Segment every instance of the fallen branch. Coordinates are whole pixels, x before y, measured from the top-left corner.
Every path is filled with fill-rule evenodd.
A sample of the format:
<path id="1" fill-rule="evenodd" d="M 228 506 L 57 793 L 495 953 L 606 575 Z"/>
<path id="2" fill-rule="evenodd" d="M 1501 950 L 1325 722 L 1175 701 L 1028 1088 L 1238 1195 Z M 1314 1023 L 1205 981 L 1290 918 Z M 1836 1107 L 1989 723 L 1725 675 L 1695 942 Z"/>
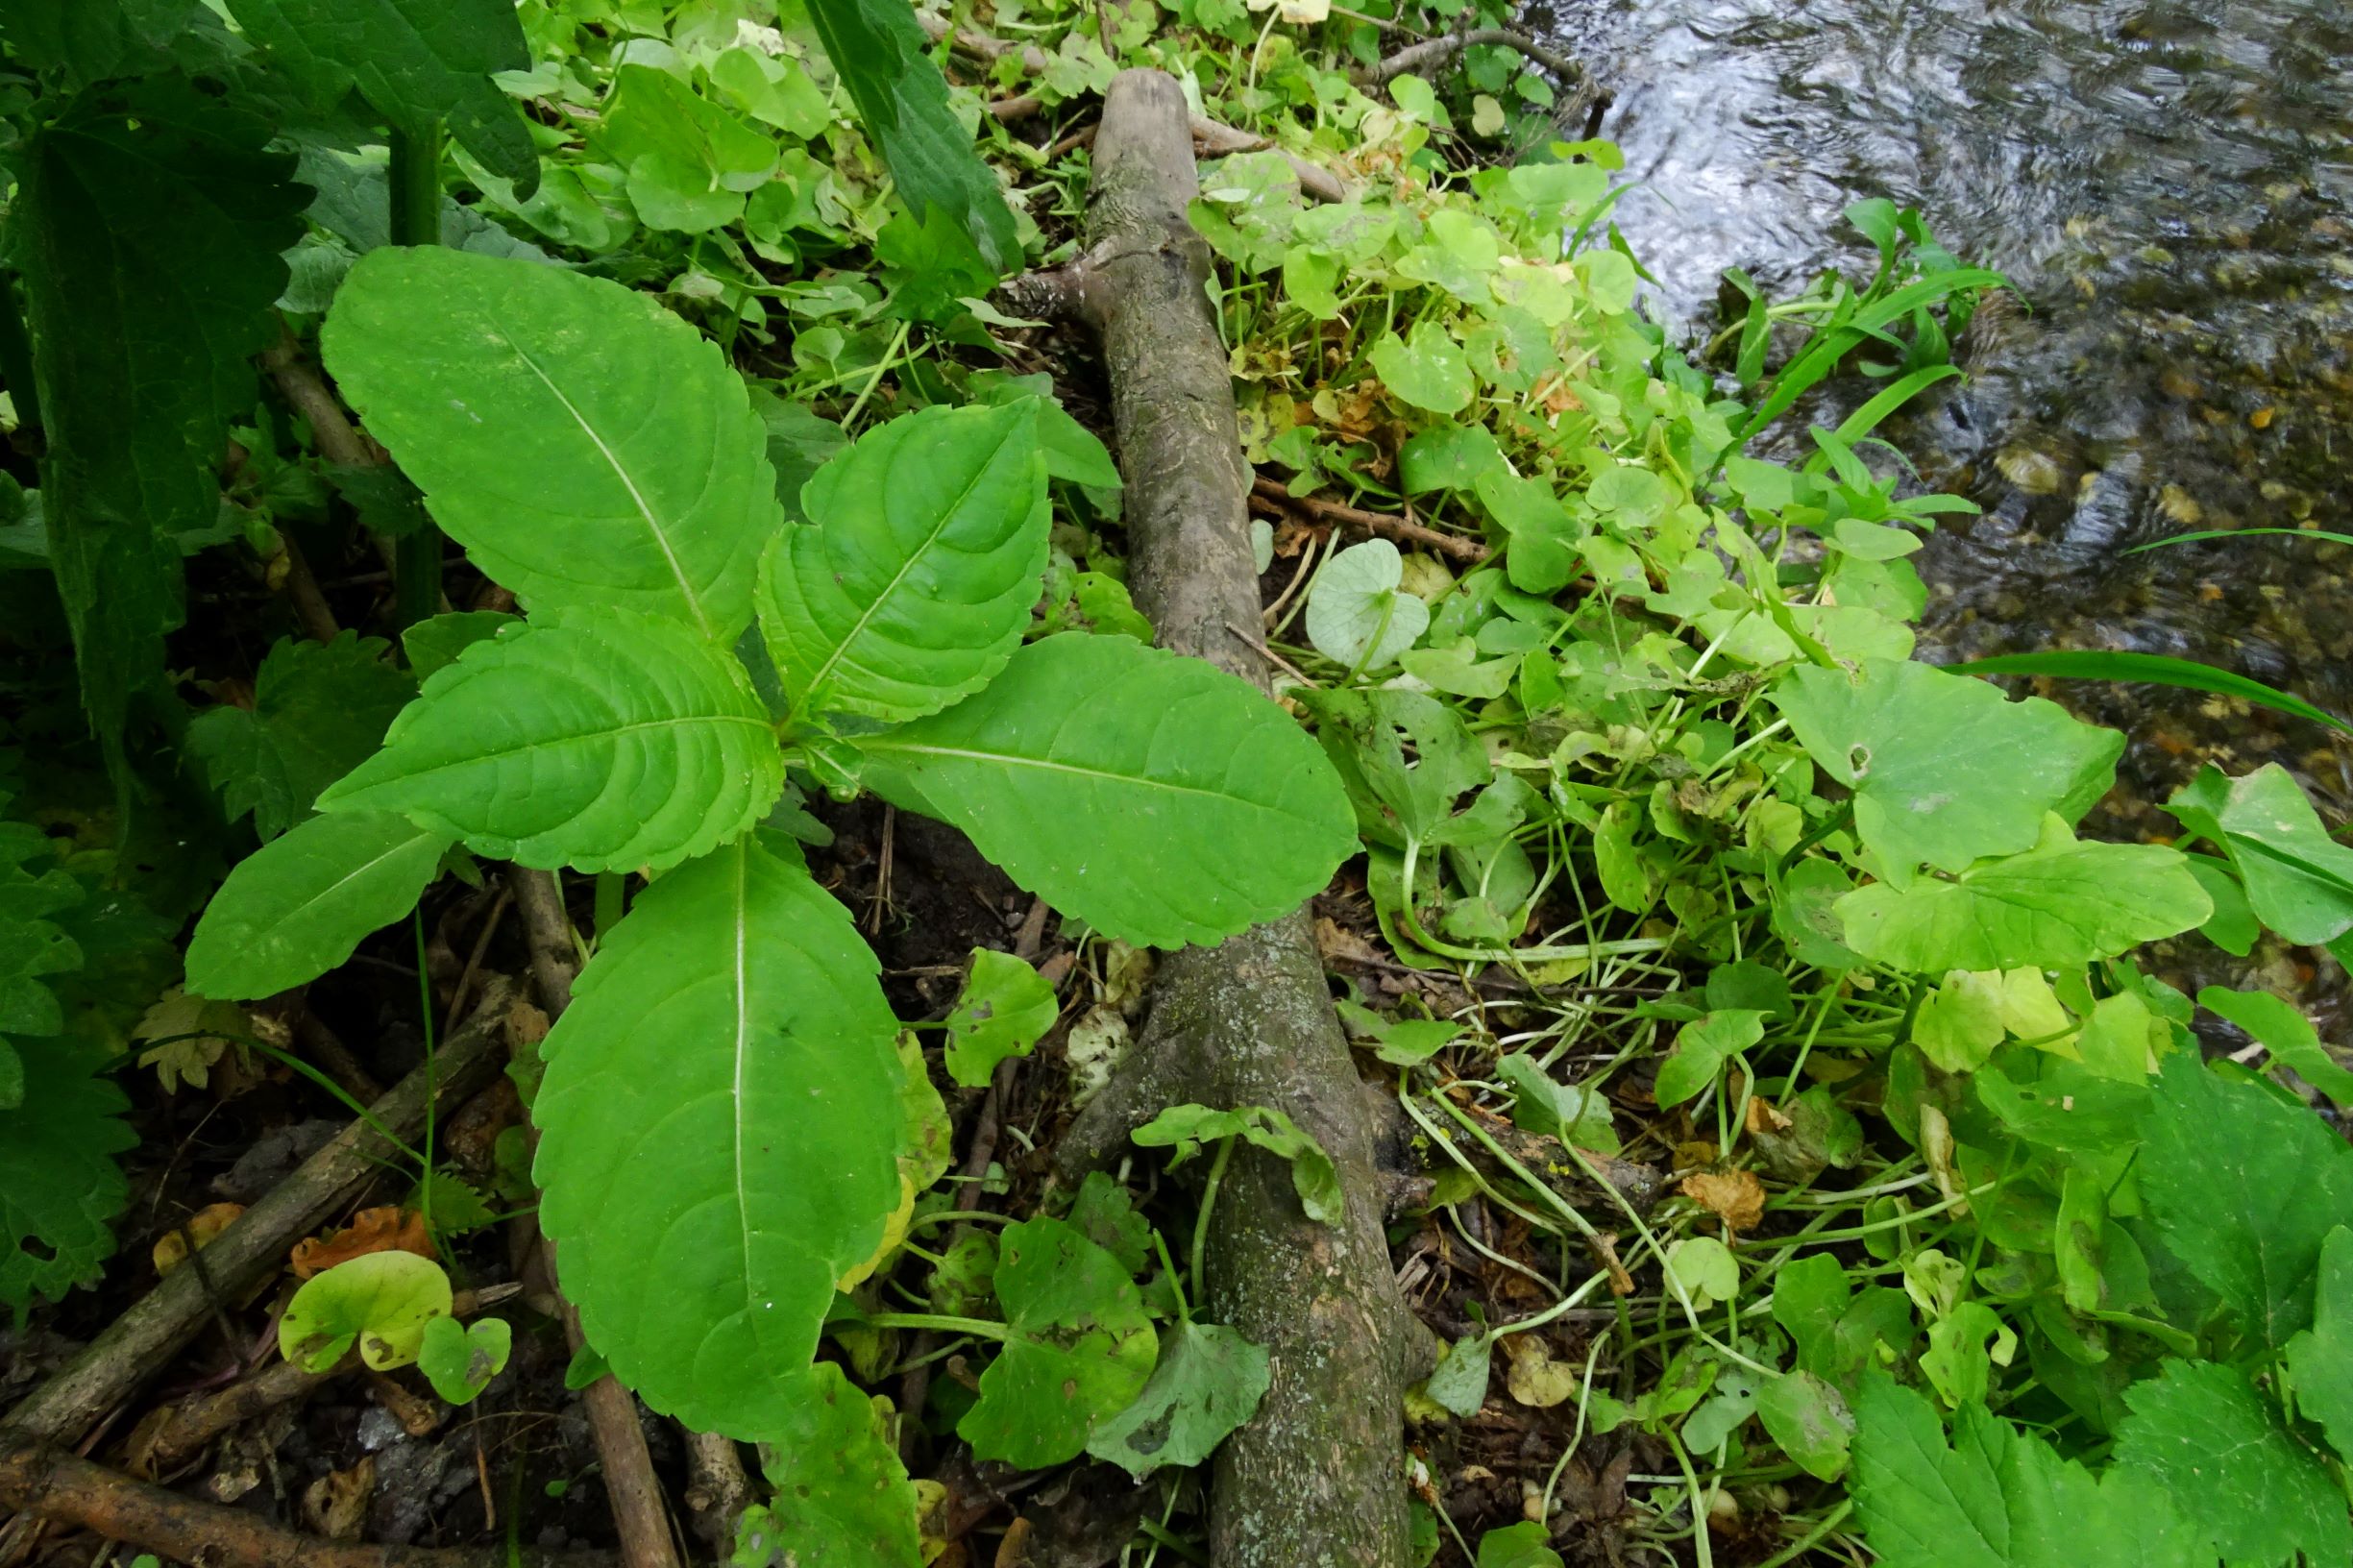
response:
<path id="1" fill-rule="evenodd" d="M 1346 1202 L 1342 1223 L 1327 1228 L 1302 1213 L 1284 1162 L 1253 1149 L 1237 1151 L 1210 1218 L 1209 1309 L 1270 1354 L 1271 1384 L 1256 1414 L 1216 1452 L 1211 1515 L 1211 1556 L 1223 1568 L 1290 1568 L 1312 1563 L 1391 1568 L 1408 1560 L 1401 1396 L 1427 1346 L 1400 1299 L 1385 1242 L 1364 1100 L 1303 913 L 1210 947 L 1165 954 L 1154 978 L 1150 1017 L 1126 1065 L 1074 1124 L 1057 1154 L 1066 1176 L 1115 1155 L 1138 1121 L 1175 1102 L 1280 1108 L 1320 1141 L 1339 1170 Z M 1198 189 L 1186 100 L 1175 79 L 1155 70 L 1128 70 L 1110 86 L 1096 146 L 1081 301 L 1102 336 L 1124 470 L 1131 584 L 1163 647 L 1216 664 L 1266 689 L 1265 666 L 1233 626 L 1255 624 L 1262 609 L 1246 529 L 1248 482 L 1227 362 L 1202 289 L 1210 256 L 1185 214 Z"/>
<path id="2" fill-rule="evenodd" d="M 1275 148 L 1275 142 L 1198 114 L 1189 115 L 1189 126 L 1196 150 L 1214 157 Z M 1316 200 L 1335 203 L 1346 201 L 1350 192 L 1342 181 L 1324 165 L 1284 150 L 1283 156 L 1298 179 L 1303 193 Z"/>
<path id="3" fill-rule="evenodd" d="M 742 1516 L 756 1495 L 735 1440 L 723 1434 L 684 1430 L 691 1477 L 685 1497 L 697 1535 L 724 1562 L 732 1556 Z"/>
<path id="4" fill-rule="evenodd" d="M 1568 84 L 1581 83 L 1586 74 L 1581 62 L 1518 30 L 1500 27 L 1478 28 L 1411 45 L 1352 74 L 1358 87 L 1381 86 L 1402 74 L 1417 74 L 1445 65 L 1470 46 L 1501 46 L 1514 50 Z"/>
<path id="5" fill-rule="evenodd" d="M 400 1152 L 362 1120 L 346 1129 L 233 1222 L 202 1251 L 203 1267 L 175 1270 L 0 1422 L 0 1436 L 71 1442 L 159 1371 L 209 1322 L 217 1301 L 235 1300 L 282 1266 L 291 1245 L 350 1203 Z M 408 1141 L 423 1128 L 428 1101 L 453 1108 L 499 1071 L 509 989 L 503 980 L 493 980 L 466 1025 L 445 1041 L 430 1063 L 410 1074 L 371 1108 L 371 1115 L 396 1139 Z"/>
<path id="6" fill-rule="evenodd" d="M 1479 541 L 1445 533 L 1404 518 L 1367 511 L 1319 498 L 1294 496 L 1279 481 L 1262 475 L 1253 479 L 1253 498 L 1262 501 L 1269 509 L 1297 511 L 1398 542 L 1432 550 L 1472 565 L 1486 561 L 1492 553 L 1488 546 Z"/>
<path id="7" fill-rule="evenodd" d="M 0 1507 L 72 1524 L 178 1561 L 216 1568 L 602 1568 L 613 1561 L 610 1553 L 525 1549 L 502 1543 L 459 1550 L 342 1544 L 300 1533 L 273 1524 L 253 1511 L 192 1499 L 77 1457 L 62 1448 L 18 1433 L 0 1435 Z"/>

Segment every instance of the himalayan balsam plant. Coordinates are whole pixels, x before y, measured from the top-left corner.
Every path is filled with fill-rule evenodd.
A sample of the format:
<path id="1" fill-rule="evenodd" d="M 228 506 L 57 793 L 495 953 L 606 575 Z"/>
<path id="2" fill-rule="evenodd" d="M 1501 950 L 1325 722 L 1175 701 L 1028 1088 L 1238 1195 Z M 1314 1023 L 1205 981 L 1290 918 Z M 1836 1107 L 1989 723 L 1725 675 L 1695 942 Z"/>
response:
<path id="1" fill-rule="evenodd" d="M 790 1426 L 836 1288 L 868 1273 L 906 1220 L 905 1066 L 872 954 L 799 856 L 793 774 L 950 821 L 1021 884 L 1097 930 L 1140 945 L 1210 943 L 1298 905 L 1356 845 L 1350 804 L 1324 755 L 1288 716 L 1234 676 L 1123 637 L 1066 633 L 1024 644 L 1049 551 L 1048 479 L 1083 434 L 1043 401 L 916 412 L 876 428 L 815 474 L 788 522 L 747 390 L 715 347 L 645 295 L 554 268 L 440 250 L 382 251 L 362 259 L 337 295 L 322 347 L 341 389 L 425 493 L 435 520 L 528 609 L 525 619 L 444 618 L 474 640 L 429 678 L 376 754 L 323 794 L 317 815 L 240 865 L 206 913 L 187 956 L 190 989 L 220 999 L 263 996 L 319 975 L 412 905 L 453 845 L 530 868 L 645 872 L 651 884 L 599 946 L 544 1048 L 547 1075 L 534 1106 L 543 1219 L 592 1343 L 654 1408 L 744 1439 L 773 1439 Z"/>

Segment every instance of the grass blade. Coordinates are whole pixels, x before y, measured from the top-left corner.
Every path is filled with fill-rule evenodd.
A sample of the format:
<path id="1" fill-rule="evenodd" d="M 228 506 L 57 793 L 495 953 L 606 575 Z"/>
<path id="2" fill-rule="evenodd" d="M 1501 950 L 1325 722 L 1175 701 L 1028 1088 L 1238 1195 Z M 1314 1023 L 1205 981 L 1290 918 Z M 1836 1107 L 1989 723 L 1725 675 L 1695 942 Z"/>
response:
<path id="1" fill-rule="evenodd" d="M 2353 734 L 2353 723 L 2305 700 L 2232 672 L 2199 662 L 2151 654 L 2112 650 L 2054 650 L 1995 656 L 1944 667 L 1957 673 L 1983 674 L 2008 674 L 2168 685 L 2234 697 Z"/>

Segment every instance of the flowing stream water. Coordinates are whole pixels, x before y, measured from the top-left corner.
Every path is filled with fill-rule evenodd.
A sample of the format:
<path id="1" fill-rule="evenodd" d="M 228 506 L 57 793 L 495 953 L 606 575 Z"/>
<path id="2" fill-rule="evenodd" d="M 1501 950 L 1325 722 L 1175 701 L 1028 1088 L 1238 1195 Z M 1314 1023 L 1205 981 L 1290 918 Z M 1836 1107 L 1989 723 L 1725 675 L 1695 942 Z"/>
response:
<path id="1" fill-rule="evenodd" d="M 2353 533 L 2353 9 L 2337 0 L 1564 0 L 1548 26 L 1614 96 L 1600 123 L 1643 186 L 1618 207 L 1621 229 L 1665 285 L 1664 308 L 1690 333 L 1714 328 L 1718 273 L 1738 264 L 1781 298 L 1833 264 L 1864 278 L 1869 247 L 1839 216 L 1852 199 L 1880 195 L 1919 208 L 1949 250 L 2013 279 L 2017 296 L 1984 310 L 1960 346 L 1970 374 L 1885 432 L 1917 462 L 1925 487 L 1969 495 L 1984 515 L 1950 521 L 1918 560 L 1931 593 L 1922 653 L 1933 659 L 2054 647 L 2133 649 L 2218 663 L 2341 712 L 2353 712 L 2353 547 L 2264 536 L 2126 554 L 2133 546 L 2187 529 L 2309 526 Z M 2169 836 L 2159 801 L 2208 757 L 2236 773 L 2276 759 L 2304 778 L 2331 821 L 2353 812 L 2353 748 L 2315 724 L 2197 694 L 2070 683 L 2052 695 L 2134 737 L 2108 831 Z"/>

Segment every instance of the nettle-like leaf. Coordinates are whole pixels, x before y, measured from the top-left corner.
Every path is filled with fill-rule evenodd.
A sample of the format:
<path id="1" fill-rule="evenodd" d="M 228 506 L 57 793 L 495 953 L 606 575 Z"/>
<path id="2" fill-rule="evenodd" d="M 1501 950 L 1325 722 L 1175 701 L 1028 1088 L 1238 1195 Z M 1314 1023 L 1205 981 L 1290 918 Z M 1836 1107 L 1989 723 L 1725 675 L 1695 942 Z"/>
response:
<path id="1" fill-rule="evenodd" d="M 2285 1355 L 2300 1410 L 2322 1425 L 2340 1457 L 2353 1461 L 2353 1230 L 2340 1224 L 2323 1242 L 2316 1281 L 2313 1325 L 2291 1339 Z"/>
<path id="2" fill-rule="evenodd" d="M 2212 903 L 2179 852 L 2161 845 L 2077 842 L 2058 816 L 2051 816 L 2041 843 L 2026 852 L 1986 862 L 1949 881 L 1924 879 L 1904 888 L 1878 882 L 1839 897 L 1835 905 L 1849 947 L 1867 958 L 1916 973 L 2039 968 L 2066 969 L 2126 952 L 2138 944 L 2196 927 L 2212 913 Z"/>
<path id="3" fill-rule="evenodd" d="M 263 150 L 275 128 L 177 83 L 86 92 L 23 148 L 10 228 L 22 275 L 45 441 L 40 490 L 51 563 L 73 633 L 85 702 L 103 746 L 116 747 L 130 693 L 161 670 L 163 634 L 182 620 L 181 535 L 211 528 L 221 506 L 217 473 L 231 422 L 250 414 L 257 392 L 251 358 L 281 330 L 271 308 L 289 278 L 280 255 L 300 240 L 308 191 L 291 183 L 294 159 Z"/>
<path id="4" fill-rule="evenodd" d="M 1122 638 L 1066 633 L 1022 647 L 985 691 L 944 712 L 857 743 L 868 759 L 866 781 L 887 799 L 953 823 L 1018 883 L 1108 934 L 1142 946 L 1213 942 L 1298 907 L 1357 846 L 1351 808 L 1327 760 L 1290 719 L 1248 685 L 1217 669 Z"/>
<path id="5" fill-rule="evenodd" d="M 975 950 L 965 987 L 946 1022 L 947 1040 L 943 1058 L 953 1081 L 968 1088 L 986 1085 L 998 1063 L 1009 1057 L 1026 1054 L 1056 1019 L 1060 1006 L 1052 986 L 1032 966 L 1010 954 L 984 948 Z"/>
<path id="6" fill-rule="evenodd" d="M 198 921 L 185 957 L 188 989 L 208 997 L 239 1001 L 265 997 L 314 978 L 347 960 L 364 938 L 406 914 L 432 879 L 453 836 L 383 811 L 337 812 L 306 821 L 237 865 Z"/>
<path id="7" fill-rule="evenodd" d="M 2349 1522 L 2345 1496 L 2311 1449 L 2283 1423 L 2274 1406 L 2238 1370 L 2213 1362 L 2168 1359 L 2158 1378 L 2130 1384 L 2121 1396 L 2131 1412 L 2117 1428 L 2117 1471 L 2143 1476 L 2194 1511 L 2196 1532 L 2212 1542 L 2198 1562 L 2204 1568 L 2218 1555 L 2231 1563 L 2291 1563 L 2299 1550 L 2312 1565 L 2353 1561 L 2353 1522 Z"/>
<path id="8" fill-rule="evenodd" d="M 396 129 L 423 142 L 446 119 L 453 138 L 492 172 L 515 184 L 517 198 L 527 198 L 539 184 L 539 158 L 521 110 L 490 78 L 494 72 L 528 69 L 532 59 L 515 10 L 506 0 L 230 0 L 230 8 L 246 33 L 321 106 L 331 106 L 355 87 Z"/>
<path id="9" fill-rule="evenodd" d="M 772 849 L 756 834 L 665 875 L 639 898 L 581 974 L 573 1003 L 542 1046 L 548 1069 L 535 1105 L 543 1224 L 558 1243 L 563 1285 L 615 1372 L 655 1407 L 702 1430 L 774 1441 L 801 1419 L 794 1384 L 770 1374 L 809 1364 L 838 1280 L 874 1253 L 901 1195 L 895 1158 L 901 1122 L 895 1020 L 877 986 L 878 964 L 844 908 L 812 881 L 786 842 Z"/>
<path id="10" fill-rule="evenodd" d="M 54 843 L 31 822 L 0 821 L 0 1035 L 51 1036 L 65 1029 L 64 1014 L 45 977 L 78 970 L 85 960 L 79 946 L 61 926 L 47 918 L 83 902 L 86 893 L 68 871 L 55 866 L 36 874 L 28 864 L 50 857 Z"/>
<path id="11" fill-rule="evenodd" d="M 1031 1470 L 1064 1462 L 1084 1450 L 1095 1429 L 1138 1398 L 1153 1368 L 1158 1346 L 1140 1294 L 1118 1260 L 1061 1220 L 1042 1216 L 1004 1229 L 993 1287 L 1007 1314 L 1008 1338 L 979 1382 L 979 1398 L 956 1428 L 977 1456 Z"/>
<path id="12" fill-rule="evenodd" d="M 2247 901 L 2260 920 L 2292 943 L 2326 943 L 2353 927 L 2353 849 L 2335 842 L 2294 778 L 2277 764 L 2270 764 L 2234 780 L 2210 764 L 2165 806 L 2191 833 L 2208 840 L 2223 850 L 2243 879 Z"/>
<path id="13" fill-rule="evenodd" d="M 1002 274 L 1020 264 L 1021 247 L 1002 188 L 951 108 L 945 80 L 928 54 L 928 42 L 907 0 L 815 0 L 808 9 L 827 57 L 855 104 L 863 129 L 888 166 L 899 194 L 919 219 L 937 207 L 973 238 L 987 260 Z"/>
<path id="14" fill-rule="evenodd" d="M 1923 862 L 1957 873 L 1978 859 L 2031 849 L 2041 834 L 2046 814 L 2056 811 L 2071 823 L 2111 786 L 2123 734 L 2088 725 L 2044 698 L 2010 701 L 1991 683 L 1907 661 L 1867 659 L 1855 674 L 1805 665 L 1795 668 L 1771 695 L 1810 756 L 1832 777 L 1854 791 L 1854 821 L 1863 841 L 1893 876 L 1902 877 Z"/>
<path id="15" fill-rule="evenodd" d="M 130 1103 L 104 1069 L 104 1056 L 64 1039 L 13 1041 L 21 1077 L 19 1104 L 0 1112 L 0 1303 L 20 1314 L 36 1293 L 55 1301 L 74 1285 L 93 1282 L 115 1244 L 108 1222 L 122 1209 L 130 1190 L 112 1157 L 137 1144 L 138 1137 L 121 1117 Z"/>
<path id="16" fill-rule="evenodd" d="M 677 623 L 625 610 L 571 610 L 543 614 L 471 648 L 429 681 L 421 698 L 395 721 L 383 749 L 320 796 L 322 811 L 395 811 L 423 827 L 461 839 L 478 853 L 544 869 L 568 865 L 584 870 L 668 867 L 742 833 L 774 802 L 783 788 L 783 768 L 768 718 L 740 663 Z"/>
<path id="17" fill-rule="evenodd" d="M 328 644 L 282 639 L 269 651 L 257 674 L 252 709 L 224 704 L 199 715 L 188 726 L 186 746 L 203 761 L 231 819 L 252 812 L 257 833 L 268 842 L 309 814 L 317 795 L 374 752 L 396 715 L 416 693 L 416 679 L 382 659 L 388 644 L 346 631 Z"/>
<path id="18" fill-rule="evenodd" d="M 1095 1430 L 1086 1448 L 1092 1457 L 1121 1465 L 1139 1480 L 1164 1466 L 1192 1466 L 1205 1460 L 1223 1438 L 1252 1416 L 1270 1383 L 1268 1353 L 1229 1327 L 1182 1321 L 1164 1335 L 1154 1371 L 1135 1402 Z"/>
<path id="19" fill-rule="evenodd" d="M 887 1402 L 864 1395 L 833 1362 L 821 1362 L 784 1376 L 792 1387 L 789 1423 L 764 1447 L 764 1467 L 777 1487 L 770 1504 L 748 1510 L 739 1527 L 732 1568 L 824 1568 L 835 1564 L 875 1568 L 919 1568 L 922 1558 L 917 1493 L 890 1438 Z"/>
<path id="20" fill-rule="evenodd" d="M 2168 1250 L 2229 1307 L 2258 1342 L 2276 1349 L 2313 1322 L 2313 1283 L 2326 1237 L 2353 1210 L 2353 1151 L 2318 1117 L 2254 1084 L 2229 1081 L 2204 1066 L 2194 1053 L 2182 1052 L 2168 1061 L 2142 1125 L 2145 1144 L 2135 1166 L 2145 1205 Z"/>
<path id="21" fill-rule="evenodd" d="M 674 618 L 725 647 L 749 624 L 756 557 L 782 522 L 766 455 L 767 430 L 720 348 L 648 296 L 603 280 L 545 265 L 434 247 L 377 250 L 360 259 L 340 288 L 321 338 L 327 362 L 348 399 L 426 494 L 431 515 L 489 574 L 535 609 L 615 606 Z"/>
<path id="22" fill-rule="evenodd" d="M 298 1288 L 278 1324 L 281 1355 L 313 1372 L 326 1372 L 356 1345 L 365 1365 L 380 1372 L 415 1362 L 429 1322 L 450 1315 L 454 1296 L 447 1273 L 433 1261 L 397 1248 L 361 1255 L 319 1272 Z"/>
<path id="23" fill-rule="evenodd" d="M 1871 1548 L 1883 1568 L 2214 1568 L 2214 1552 L 2173 1499 L 2186 1499 L 2203 1520 L 2209 1495 L 2204 1482 L 2171 1489 L 2123 1468 L 2096 1478 L 2081 1464 L 2060 1458 L 2050 1445 L 1972 1403 L 1957 1410 L 1950 1443 L 1930 1401 L 1875 1370 L 1865 1375 L 1854 1408 L 1856 1427 L 1851 1448 L 1855 1505 Z"/>
<path id="24" fill-rule="evenodd" d="M 848 712 L 895 722 L 931 714 L 988 684 L 1022 640 L 1046 562 L 1050 518 L 1035 400 L 1001 407 L 928 408 L 884 425 L 820 468 L 801 492 L 810 524 L 791 526 L 770 547 L 761 564 L 758 605 L 763 635 L 797 713 Z"/>

